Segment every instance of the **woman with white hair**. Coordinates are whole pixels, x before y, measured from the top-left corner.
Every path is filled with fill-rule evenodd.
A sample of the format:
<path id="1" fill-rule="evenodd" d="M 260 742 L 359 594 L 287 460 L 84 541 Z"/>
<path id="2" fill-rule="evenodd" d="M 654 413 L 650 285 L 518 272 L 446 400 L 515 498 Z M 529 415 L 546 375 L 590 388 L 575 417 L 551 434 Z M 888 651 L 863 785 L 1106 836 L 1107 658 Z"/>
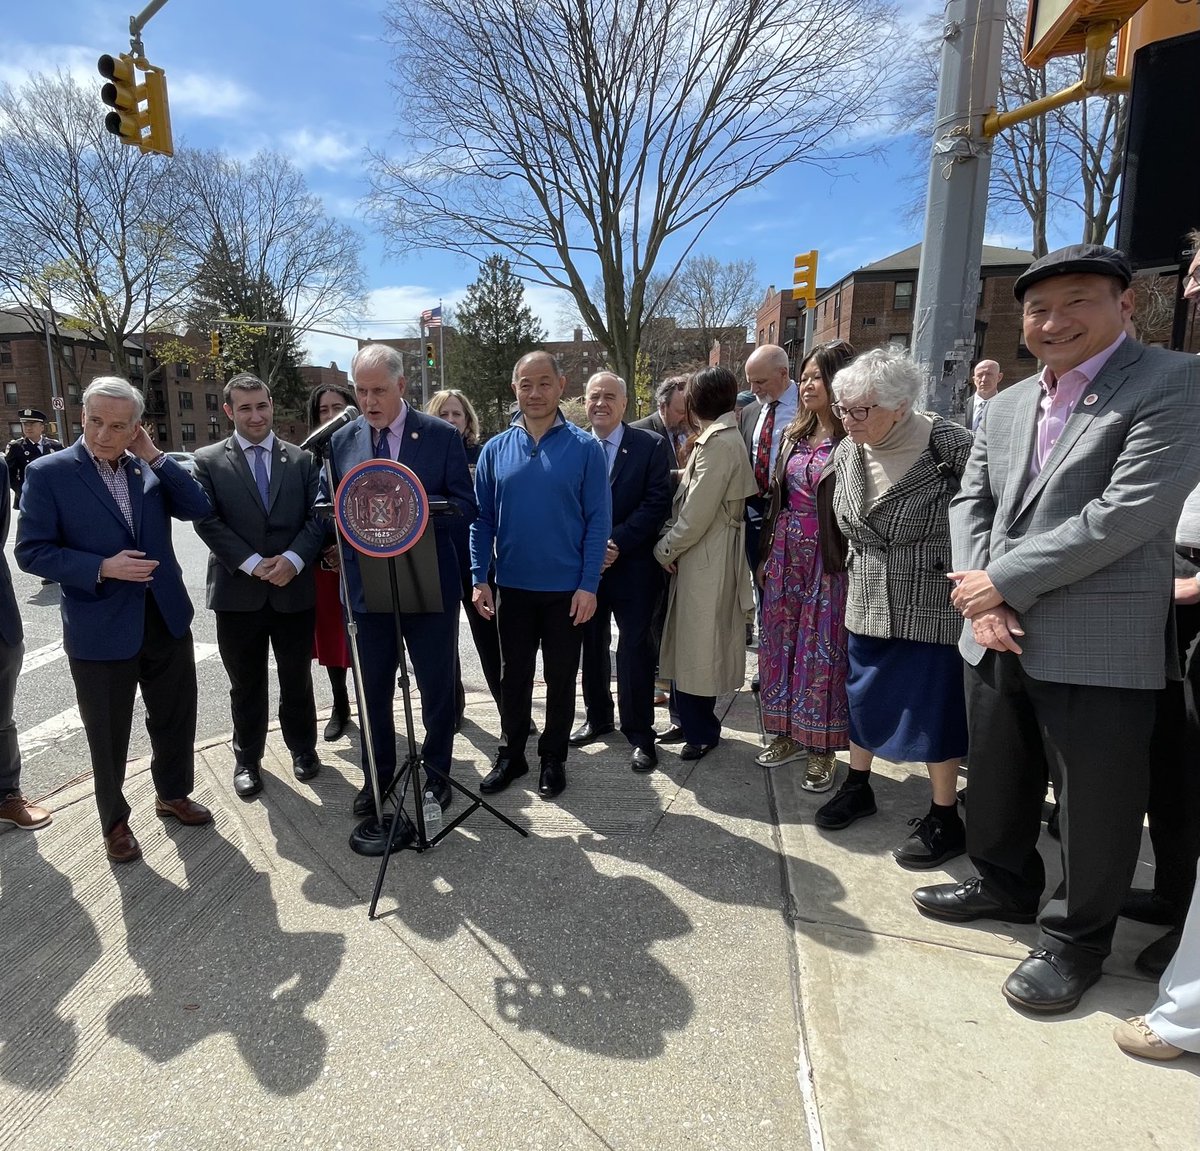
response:
<path id="1" fill-rule="evenodd" d="M 956 810 L 956 777 L 967 747 L 962 663 L 957 648 L 963 620 L 950 601 L 951 545 L 948 508 L 968 458 L 972 437 L 961 425 L 915 409 L 923 387 L 922 372 L 903 350 L 879 347 L 860 356 L 833 378 L 834 410 L 848 433 L 836 452 L 834 510 L 849 545 L 847 611 L 849 671 L 850 772 L 840 790 L 814 816 L 818 827 L 837 830 L 877 811 L 869 776 L 875 755 L 899 762 L 926 762 L 934 793 L 928 815 L 908 821 L 915 830 L 892 854 L 901 866 L 918 869 L 934 868 L 965 851 L 965 829 Z"/>

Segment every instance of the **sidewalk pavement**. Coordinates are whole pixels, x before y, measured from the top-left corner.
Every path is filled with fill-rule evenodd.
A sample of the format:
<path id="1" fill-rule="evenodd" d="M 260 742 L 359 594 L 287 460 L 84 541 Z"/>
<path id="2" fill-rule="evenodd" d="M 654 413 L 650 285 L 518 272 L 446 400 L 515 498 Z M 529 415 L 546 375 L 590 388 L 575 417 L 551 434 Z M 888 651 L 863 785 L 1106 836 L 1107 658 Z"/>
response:
<path id="1" fill-rule="evenodd" d="M 0 1150 L 231 1148 L 556 1149 L 863 1151 L 1028 1148 L 1180 1148 L 1200 1146 L 1200 1057 L 1151 1066 L 1124 1057 L 1108 1037 L 1115 1019 L 1148 1009 L 1156 988 L 1133 973 L 1132 959 L 1154 930 L 1122 922 L 1108 975 L 1071 1016 L 1037 1021 L 1008 1008 L 999 985 L 1034 937 L 1033 927 L 947 926 L 919 917 L 908 898 L 914 886 L 943 879 L 900 871 L 888 853 L 929 800 L 923 769 L 884 764 L 874 779 L 880 815 L 827 837 L 811 824 L 820 799 L 801 792 L 795 766 L 764 772 L 751 762 L 759 743 L 755 700 L 746 692 L 731 700 L 721 748 L 693 765 L 664 748 L 656 774 L 634 775 L 622 739 L 571 753 L 568 790 L 553 804 L 536 798 L 536 768 L 495 803 L 532 834 L 525 840 L 481 810 L 432 851 L 392 857 L 376 922 L 365 915 L 378 864 L 348 851 L 349 807 L 360 780 L 356 737 L 323 747 L 324 771 L 309 785 L 296 783 L 277 731 L 270 736 L 265 792 L 250 804 L 234 797 L 229 742 L 199 748 L 196 798 L 214 808 L 216 828 L 186 828 L 153 817 L 153 787 L 144 761 L 132 766 L 127 792 L 145 861 L 114 868 L 105 859 L 90 787 L 81 784 L 54 797 L 55 823 L 42 832 L 0 835 Z M 456 749 L 459 780 L 481 779 L 495 746 L 497 721 L 490 698 L 473 696 Z"/>

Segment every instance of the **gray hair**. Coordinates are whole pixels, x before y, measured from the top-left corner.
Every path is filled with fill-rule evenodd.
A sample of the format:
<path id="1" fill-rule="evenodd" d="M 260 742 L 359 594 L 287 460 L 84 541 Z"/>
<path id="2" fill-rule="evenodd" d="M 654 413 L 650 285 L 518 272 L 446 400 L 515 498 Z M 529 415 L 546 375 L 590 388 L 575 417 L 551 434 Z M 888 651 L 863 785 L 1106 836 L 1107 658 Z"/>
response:
<path id="1" fill-rule="evenodd" d="M 90 399 L 101 397 L 127 401 L 133 403 L 134 407 L 133 421 L 140 421 L 145 409 L 145 399 L 142 393 L 123 378 L 115 376 L 96 377 L 83 392 L 82 405 L 86 412 Z"/>
<path id="2" fill-rule="evenodd" d="M 549 361 L 553 373 L 557 378 L 563 375 L 557 356 L 546 350 L 540 349 L 528 353 L 519 358 L 514 367 L 512 377 L 512 384 L 516 385 L 522 365 L 538 357 L 544 357 Z"/>
<path id="3" fill-rule="evenodd" d="M 839 371 L 831 382 L 835 400 L 844 406 L 873 401 L 886 410 L 897 411 L 906 406 L 911 410 L 915 407 L 924 387 L 924 377 L 922 371 L 905 350 L 889 346 L 872 349 L 860 355 Z"/>
<path id="4" fill-rule="evenodd" d="M 584 390 L 585 394 L 592 384 L 603 377 L 609 377 L 615 380 L 619 387 L 620 391 L 623 396 L 627 396 L 627 386 L 625 380 L 614 372 L 607 370 L 602 370 L 593 374 L 588 380 Z"/>
<path id="5" fill-rule="evenodd" d="M 351 361 L 350 372 L 352 378 L 356 378 L 359 368 L 373 369 L 378 367 L 386 370 L 391 380 L 398 381 L 405 376 L 403 356 L 397 349 L 383 343 L 369 343 L 358 349 Z"/>
<path id="6" fill-rule="evenodd" d="M 680 375 L 667 378 L 657 386 L 655 396 L 657 406 L 661 408 L 669 405 L 676 391 L 681 391 L 686 387 L 688 379 L 687 375 Z"/>

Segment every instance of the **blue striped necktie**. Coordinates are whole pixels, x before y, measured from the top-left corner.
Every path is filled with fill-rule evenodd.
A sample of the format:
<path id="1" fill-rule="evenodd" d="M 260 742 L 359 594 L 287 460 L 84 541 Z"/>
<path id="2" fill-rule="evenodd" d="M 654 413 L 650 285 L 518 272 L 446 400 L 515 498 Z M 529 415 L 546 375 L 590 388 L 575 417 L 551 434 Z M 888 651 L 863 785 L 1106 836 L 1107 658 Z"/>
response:
<path id="1" fill-rule="evenodd" d="M 260 445 L 253 445 L 254 458 L 254 465 L 253 469 L 255 482 L 264 507 L 268 507 L 269 499 L 269 479 L 265 462 L 266 449 Z"/>
<path id="2" fill-rule="evenodd" d="M 389 428 L 385 427 L 379 430 L 375 452 L 374 454 L 376 458 L 391 458 L 388 429 Z"/>

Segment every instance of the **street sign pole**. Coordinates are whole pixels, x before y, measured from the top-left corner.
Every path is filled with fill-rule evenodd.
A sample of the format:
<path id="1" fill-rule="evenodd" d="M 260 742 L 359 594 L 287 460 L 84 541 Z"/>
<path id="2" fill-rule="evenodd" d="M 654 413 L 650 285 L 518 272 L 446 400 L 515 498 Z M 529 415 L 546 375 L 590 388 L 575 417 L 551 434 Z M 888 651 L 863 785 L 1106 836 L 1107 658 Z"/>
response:
<path id="1" fill-rule="evenodd" d="M 992 145 L 982 132 L 985 113 L 996 105 L 1006 5 L 1003 0 L 950 0 L 946 3 L 937 106 L 914 321 L 913 355 L 926 376 L 925 407 L 948 416 L 965 385 L 973 347 Z"/>

